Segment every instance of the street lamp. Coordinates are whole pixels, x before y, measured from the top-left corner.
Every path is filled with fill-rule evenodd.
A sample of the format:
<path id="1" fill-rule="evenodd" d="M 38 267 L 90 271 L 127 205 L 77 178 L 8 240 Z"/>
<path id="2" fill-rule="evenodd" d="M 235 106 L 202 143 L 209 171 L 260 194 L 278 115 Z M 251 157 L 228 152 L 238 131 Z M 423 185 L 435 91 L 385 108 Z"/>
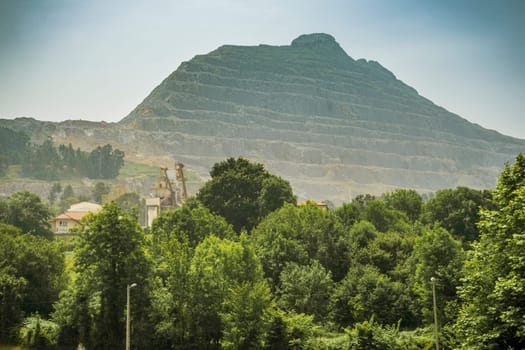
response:
<path id="1" fill-rule="evenodd" d="M 432 277 L 431 278 L 433 297 L 433 302 L 434 322 L 434 326 L 436 350 L 439 350 L 439 344 L 438 329 L 437 310 L 436 295 L 435 288 L 435 284 L 436 278 Z"/>
<path id="2" fill-rule="evenodd" d="M 130 350 L 130 289 L 135 287 L 138 285 L 135 283 L 131 283 L 133 284 L 127 285 L 127 304 L 126 323 L 126 350 Z"/>

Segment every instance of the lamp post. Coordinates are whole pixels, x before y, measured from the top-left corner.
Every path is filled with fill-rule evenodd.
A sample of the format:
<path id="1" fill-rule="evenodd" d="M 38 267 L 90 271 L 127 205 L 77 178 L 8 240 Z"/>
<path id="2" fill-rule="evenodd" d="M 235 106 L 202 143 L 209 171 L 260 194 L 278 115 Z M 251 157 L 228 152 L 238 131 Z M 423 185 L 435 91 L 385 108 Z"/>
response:
<path id="1" fill-rule="evenodd" d="M 436 296 L 435 287 L 435 283 L 436 279 L 433 277 L 431 277 L 432 288 L 433 296 L 433 304 L 434 322 L 435 342 L 436 346 L 436 350 L 439 350 L 439 342 L 438 329 L 437 310 Z"/>
<path id="2" fill-rule="evenodd" d="M 127 303 L 126 322 L 126 350 L 130 350 L 130 289 L 135 287 L 138 285 L 135 283 L 131 283 L 133 284 L 127 285 Z"/>

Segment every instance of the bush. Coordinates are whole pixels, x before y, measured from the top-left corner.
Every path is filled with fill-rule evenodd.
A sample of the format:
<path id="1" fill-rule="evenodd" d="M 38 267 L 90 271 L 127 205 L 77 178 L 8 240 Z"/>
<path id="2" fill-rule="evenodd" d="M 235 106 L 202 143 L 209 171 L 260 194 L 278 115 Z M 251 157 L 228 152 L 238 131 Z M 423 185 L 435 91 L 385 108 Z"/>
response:
<path id="1" fill-rule="evenodd" d="M 19 330 L 19 340 L 24 349 L 33 350 L 45 350 L 56 349 L 57 344 L 60 331 L 60 327 L 56 323 L 42 319 L 37 313 L 37 315 L 26 318 Z"/>

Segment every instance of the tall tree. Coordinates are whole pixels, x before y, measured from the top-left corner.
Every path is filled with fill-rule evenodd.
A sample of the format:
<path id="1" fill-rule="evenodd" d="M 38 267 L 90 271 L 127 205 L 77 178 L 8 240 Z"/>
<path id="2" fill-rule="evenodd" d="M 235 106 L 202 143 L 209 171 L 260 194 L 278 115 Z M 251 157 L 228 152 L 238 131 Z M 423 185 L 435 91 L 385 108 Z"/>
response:
<path id="1" fill-rule="evenodd" d="M 370 222 L 381 232 L 386 232 L 386 231 L 399 229 L 400 224 L 403 225 L 406 218 L 401 211 L 388 207 L 385 202 L 379 199 L 370 199 L 364 206 L 362 210 L 361 218 Z"/>
<path id="2" fill-rule="evenodd" d="M 49 241 L 40 237 L 24 234 L 19 229 L 9 225 L 0 224 L 0 341 L 5 341 L 9 334 L 24 316 L 37 313 L 45 317 L 51 312 L 53 302 L 57 301 L 59 293 L 65 286 L 65 269 L 64 256 L 61 250 L 61 246 L 55 241 Z"/>
<path id="3" fill-rule="evenodd" d="M 376 267 L 369 265 L 352 267 L 345 278 L 337 284 L 331 299 L 331 317 L 338 324 L 344 327 L 349 326 L 356 322 L 361 322 L 367 320 L 373 315 L 378 322 L 385 324 L 395 324 L 410 318 L 408 306 L 409 300 L 404 287 L 400 282 L 394 281 L 386 275 L 379 272 Z"/>
<path id="4" fill-rule="evenodd" d="M 0 157 L 4 156 L 8 164 L 20 164 L 27 152 L 29 147 L 29 138 L 26 134 L 9 129 L 10 128 L 0 127 Z"/>
<path id="5" fill-rule="evenodd" d="M 525 257 L 524 253 L 525 239 L 525 155 L 518 154 L 513 165 L 507 164 L 500 175 L 494 198 L 498 206 L 497 210 L 486 210 L 481 212 L 481 220 L 479 224 L 480 236 L 479 243 L 475 243 L 465 267 L 465 275 L 459 294 L 463 303 L 456 326 L 457 336 L 460 340 L 460 348 L 465 349 L 525 349 Z"/>
<path id="6" fill-rule="evenodd" d="M 153 308 L 152 317 L 155 327 L 156 347 L 175 346 L 183 347 L 189 342 L 188 335 L 192 319 L 191 297 L 191 288 L 189 271 L 195 248 L 201 244 L 208 236 L 213 235 L 220 238 L 228 238 L 237 239 L 237 235 L 229 224 L 221 217 L 212 213 L 200 203 L 193 199 L 189 199 L 182 207 L 175 210 L 163 211 L 153 223 L 152 229 L 151 252 L 156 268 L 156 287 L 153 293 Z M 198 342 L 195 338 L 193 341 Z"/>
<path id="7" fill-rule="evenodd" d="M 61 319 L 70 321 L 62 326 L 76 329 L 82 343 L 91 349 L 115 349 L 124 347 L 126 289 L 128 284 L 137 283 L 137 288 L 133 289 L 131 301 L 134 315 L 134 344 L 148 340 L 148 333 L 145 328 L 146 308 L 148 304 L 150 264 L 145 252 L 144 236 L 134 217 L 121 210 L 115 202 L 109 202 L 98 214 L 90 214 L 83 220 L 79 229 L 79 237 L 75 251 L 75 262 L 74 267 L 77 277 L 70 298 L 66 293 L 63 302 L 70 305 L 58 309 L 69 309 L 70 315 Z"/>
<path id="8" fill-rule="evenodd" d="M 220 314 L 223 327 L 222 336 L 220 343 L 222 349 L 240 350 L 249 349 L 262 349 L 265 341 L 266 333 L 269 328 L 269 318 L 272 295 L 265 281 L 261 280 L 253 283 L 243 282 L 234 284 L 230 289 L 227 297 L 224 302 L 224 309 Z"/>
<path id="9" fill-rule="evenodd" d="M 422 211 L 423 201 L 421 196 L 415 190 L 409 189 L 397 189 L 393 191 L 385 193 L 383 196 L 385 203 L 390 207 L 397 210 L 404 212 L 412 223 L 419 219 Z"/>
<path id="10" fill-rule="evenodd" d="M 492 194 L 488 191 L 483 191 L 472 189 L 465 187 L 458 187 L 455 189 L 446 189 L 437 191 L 434 197 L 427 201 L 424 206 L 422 217 L 424 223 L 431 224 L 436 222 L 447 230 L 453 235 L 464 242 L 471 242 L 478 239 L 478 229 L 476 225 L 480 218 L 479 213 L 480 209 L 493 209 Z"/>
<path id="11" fill-rule="evenodd" d="M 207 237 L 196 249 L 190 265 L 189 274 L 191 286 L 191 297 L 189 305 L 191 309 L 190 337 L 189 342 L 194 344 L 194 348 L 205 349 L 219 349 L 223 333 L 226 332 L 225 345 L 229 348 L 255 348 L 260 348 L 264 332 L 264 316 L 271 305 L 267 287 L 264 281 L 261 264 L 245 235 L 242 235 L 239 243 L 233 242 L 226 239 L 220 239 L 212 235 Z M 243 306 L 243 310 L 239 310 L 239 306 Z M 250 344 L 258 344 L 256 347 Z M 246 324 L 241 323 L 246 320 Z"/>
<path id="12" fill-rule="evenodd" d="M 58 183 L 54 183 L 51 188 L 49 194 L 48 199 L 51 205 L 53 205 L 55 202 L 57 198 L 57 195 L 62 192 L 62 188 L 61 184 L 57 182 Z"/>
<path id="13" fill-rule="evenodd" d="M 197 199 L 213 212 L 223 216 L 239 233 L 243 228 L 249 231 L 258 224 L 261 219 L 270 212 L 281 207 L 286 202 L 296 202 L 291 187 L 287 181 L 270 174 L 265 170 L 262 164 L 254 164 L 243 158 L 230 158 L 225 161 L 214 164 L 210 173 L 212 179 L 203 186 L 197 195 Z"/>
<path id="14" fill-rule="evenodd" d="M 25 233 L 29 233 L 47 238 L 51 238 L 52 234 L 48 220 L 51 216 L 49 208 L 43 203 L 38 195 L 26 191 L 24 192 L 18 192 L 3 200 L 0 197 L 0 207 L 4 207 L 4 209 L 0 211 L 0 222 L 15 226 L 19 228 Z"/>
<path id="15" fill-rule="evenodd" d="M 101 204 L 103 199 L 103 196 L 109 194 L 111 191 L 111 186 L 101 181 L 99 181 L 93 186 L 92 190 L 92 194 L 93 200 L 97 203 Z"/>
<path id="16" fill-rule="evenodd" d="M 224 238 L 235 239 L 237 236 L 233 230 L 231 225 L 226 222 L 224 218 L 213 213 L 196 200 L 190 198 L 182 207 L 175 210 L 163 211 L 153 223 L 152 228 L 153 240 L 154 246 L 158 248 L 169 247 L 173 240 L 178 240 L 182 243 L 187 241 L 193 249 L 208 236 L 212 234 L 220 238 Z M 164 256 L 166 252 L 160 255 Z"/>
<path id="17" fill-rule="evenodd" d="M 328 304 L 333 287 L 333 283 L 331 273 L 324 268 L 318 261 L 312 260 L 311 264 L 307 266 L 302 266 L 295 263 L 290 263 L 286 265 L 280 276 L 281 284 L 277 292 L 279 297 L 278 304 L 285 310 L 313 315 L 316 320 L 323 320 L 328 311 Z"/>
<path id="18" fill-rule="evenodd" d="M 324 210 L 310 204 L 300 207 L 289 204 L 267 216 L 251 233 L 258 255 L 262 262 L 266 276 L 272 281 L 272 287 L 279 286 L 280 275 L 287 263 L 294 262 L 300 265 L 309 265 L 311 259 L 317 260 L 327 269 L 331 272 L 334 279 L 339 280 L 345 276 L 348 266 L 346 243 L 344 239 L 343 229 L 338 219 L 332 212 Z"/>
<path id="19" fill-rule="evenodd" d="M 121 150 L 115 149 L 114 151 L 112 145 L 107 144 L 102 147 L 98 147 L 91 152 L 89 156 L 89 178 L 106 179 L 115 178 L 118 174 L 120 169 L 124 163 L 124 158 L 125 154 Z"/>
<path id="20" fill-rule="evenodd" d="M 347 230 L 351 229 L 354 224 L 359 220 L 361 213 L 361 207 L 355 203 L 344 203 L 340 207 L 336 208 L 334 212 L 339 219 L 341 223 L 344 227 Z"/>
<path id="21" fill-rule="evenodd" d="M 455 311 L 457 311 L 454 304 L 457 298 L 456 289 L 460 285 L 461 272 L 465 258 L 463 249 L 460 241 L 454 239 L 450 233 L 437 225 L 430 229 L 426 228 L 422 228 L 421 235 L 417 238 L 413 253 L 413 263 L 415 264 L 414 285 L 414 291 L 418 298 L 423 318 L 426 323 L 431 323 L 433 318 L 433 291 L 431 277 L 435 278 L 435 288 L 437 296 L 437 306 L 440 323 L 444 324 L 456 317 Z M 451 307 L 452 314 L 444 312 Z"/>
<path id="22" fill-rule="evenodd" d="M 41 145 L 33 145 L 31 148 L 31 153 L 29 162 L 24 162 L 23 167 L 24 172 L 26 175 L 35 177 L 40 179 L 51 180 L 58 179 L 62 169 L 59 156 L 51 138 L 47 138 Z"/>

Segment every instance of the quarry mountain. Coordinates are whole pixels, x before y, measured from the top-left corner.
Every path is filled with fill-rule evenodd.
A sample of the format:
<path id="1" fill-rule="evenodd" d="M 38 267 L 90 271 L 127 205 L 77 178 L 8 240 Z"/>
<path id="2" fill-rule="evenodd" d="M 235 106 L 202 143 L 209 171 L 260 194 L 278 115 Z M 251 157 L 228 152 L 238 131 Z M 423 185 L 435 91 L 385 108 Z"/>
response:
<path id="1" fill-rule="evenodd" d="M 207 54 L 199 55 L 183 63 L 158 86 L 127 116 L 118 123 L 77 121 L 43 122 L 28 118 L 0 121 L 0 125 L 25 132 L 37 143 L 49 136 L 58 144 L 63 143 L 86 149 L 108 143 L 125 151 L 127 159 L 150 164 L 171 166 L 176 159 L 205 177 L 213 164 L 228 157 L 242 157 L 264 164 L 269 171 L 290 181 L 299 199 L 329 200 L 335 203 L 341 203 L 363 193 L 379 194 L 395 188 L 413 188 L 422 193 L 461 186 L 483 189 L 494 187 L 504 162 L 513 160 L 516 154 L 525 150 L 525 141 L 482 128 L 436 105 L 400 80 L 378 62 L 351 58 L 329 34 L 300 35 L 287 46 L 243 46 L 225 45 Z"/>

